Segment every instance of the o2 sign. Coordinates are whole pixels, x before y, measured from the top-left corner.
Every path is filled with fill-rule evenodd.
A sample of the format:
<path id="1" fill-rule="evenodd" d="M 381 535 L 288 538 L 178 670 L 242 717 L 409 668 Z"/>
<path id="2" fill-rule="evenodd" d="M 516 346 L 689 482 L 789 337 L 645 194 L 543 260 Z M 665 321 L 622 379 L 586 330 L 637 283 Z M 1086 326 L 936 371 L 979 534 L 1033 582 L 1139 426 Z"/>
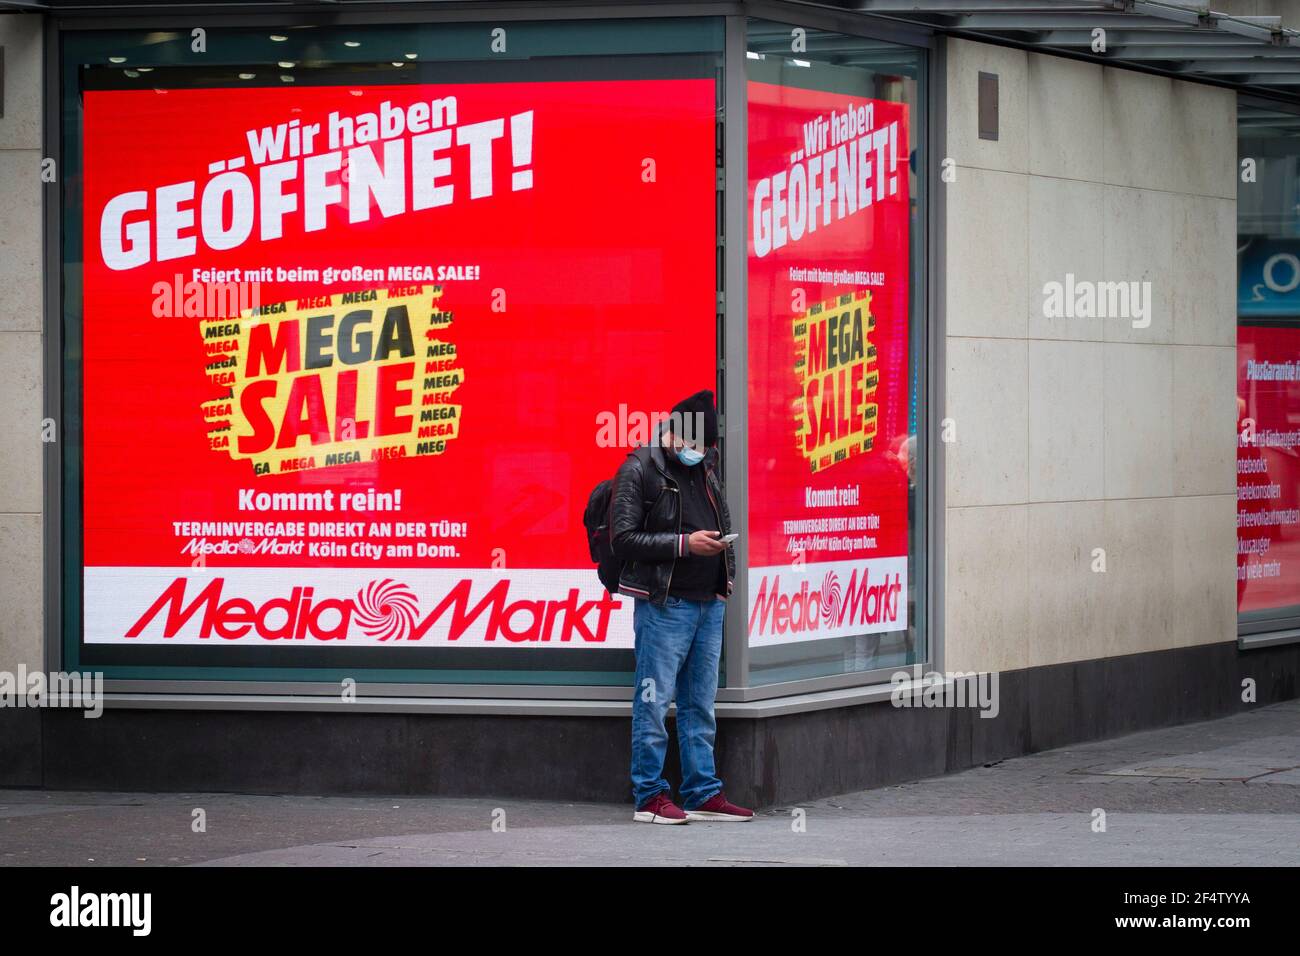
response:
<path id="1" fill-rule="evenodd" d="M 1239 265 L 1238 311 L 1240 315 L 1300 316 L 1300 248 L 1300 243 L 1293 240 L 1265 240 L 1253 243 L 1243 252 Z"/>
<path id="2" fill-rule="evenodd" d="M 1252 290 L 1252 301 L 1263 301 L 1262 287 L 1266 287 L 1275 293 L 1284 294 L 1290 293 L 1300 285 L 1300 258 L 1290 253 L 1275 253 L 1265 261 L 1262 272 L 1264 281 L 1255 285 Z M 1287 282 L 1281 283 L 1276 280 L 1275 270 L 1280 263 L 1285 263 L 1286 268 L 1289 272 L 1290 277 Z"/>

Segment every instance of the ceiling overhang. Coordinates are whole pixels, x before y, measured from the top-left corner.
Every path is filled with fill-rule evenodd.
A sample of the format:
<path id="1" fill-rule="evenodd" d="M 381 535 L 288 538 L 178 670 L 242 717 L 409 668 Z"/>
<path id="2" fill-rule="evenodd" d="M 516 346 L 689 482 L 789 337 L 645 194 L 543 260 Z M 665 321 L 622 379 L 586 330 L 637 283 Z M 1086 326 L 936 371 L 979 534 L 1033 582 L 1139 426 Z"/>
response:
<path id="1" fill-rule="evenodd" d="M 838 8 L 928 27 L 947 33 L 1059 54 L 1066 54 L 1183 78 L 1251 89 L 1261 93 L 1293 97 L 1300 93 L 1300 31 L 1285 28 L 1279 16 L 1237 16 L 1211 10 L 1209 3 L 1196 0 L 851 0 L 831 4 Z"/>
<path id="2" fill-rule="evenodd" d="M 1238 16 L 1214 11 L 1203 0 L 823 0 L 791 5 L 834 10 L 1048 53 L 1069 55 L 1182 78 L 1232 86 L 1276 96 L 1300 97 L 1300 31 L 1283 27 L 1279 16 Z M 331 12 L 449 6 L 420 0 L 390 0 L 386 4 L 367 0 L 246 0 L 222 3 L 205 0 L 0 0 L 0 12 L 26 11 L 59 14 L 133 15 L 272 12 Z M 685 11 L 687 4 L 663 4 Z"/>

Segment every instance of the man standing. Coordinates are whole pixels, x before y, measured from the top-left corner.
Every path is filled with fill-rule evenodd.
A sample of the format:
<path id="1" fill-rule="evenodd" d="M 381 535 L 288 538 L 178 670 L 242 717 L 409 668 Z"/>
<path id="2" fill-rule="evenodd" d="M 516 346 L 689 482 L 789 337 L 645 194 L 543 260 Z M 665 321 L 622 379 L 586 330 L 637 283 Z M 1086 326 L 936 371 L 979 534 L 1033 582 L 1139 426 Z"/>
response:
<path id="1" fill-rule="evenodd" d="M 633 704 L 631 774 L 637 822 L 676 824 L 692 821 L 745 821 L 753 818 L 752 811 L 727 802 L 714 768 L 715 726 L 714 704 L 718 683 L 724 611 L 736 571 L 730 540 L 730 519 L 718 470 L 718 426 L 712 391 L 702 391 L 676 404 L 650 444 L 631 453 L 617 473 L 611 504 L 611 544 L 614 555 L 624 561 L 618 591 L 634 598 L 636 682 Z M 674 804 L 662 773 L 667 747 L 666 714 L 675 695 L 677 733 L 682 769 L 681 808 Z"/>

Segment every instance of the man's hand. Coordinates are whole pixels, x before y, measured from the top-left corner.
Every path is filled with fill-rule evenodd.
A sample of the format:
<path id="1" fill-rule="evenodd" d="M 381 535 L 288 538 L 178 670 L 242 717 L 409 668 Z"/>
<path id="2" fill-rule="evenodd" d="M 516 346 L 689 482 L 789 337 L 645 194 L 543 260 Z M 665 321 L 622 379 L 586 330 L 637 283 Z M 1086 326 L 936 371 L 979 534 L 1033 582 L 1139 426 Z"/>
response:
<path id="1" fill-rule="evenodd" d="M 717 531 L 700 530 L 690 534 L 688 543 L 691 554 L 701 556 L 715 556 L 725 550 L 726 546 L 720 539 Z"/>

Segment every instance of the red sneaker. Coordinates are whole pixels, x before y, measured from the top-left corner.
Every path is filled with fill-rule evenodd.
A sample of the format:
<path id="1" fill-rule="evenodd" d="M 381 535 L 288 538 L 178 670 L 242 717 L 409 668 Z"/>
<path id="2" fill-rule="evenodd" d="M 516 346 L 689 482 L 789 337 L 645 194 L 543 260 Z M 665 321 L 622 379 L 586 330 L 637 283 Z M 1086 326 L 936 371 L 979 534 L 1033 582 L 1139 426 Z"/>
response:
<path id="1" fill-rule="evenodd" d="M 688 820 L 687 814 L 674 804 L 664 790 L 650 798 L 638 808 L 634 814 L 634 822 L 672 825 L 681 824 L 686 824 Z"/>
<path id="2" fill-rule="evenodd" d="M 699 807 L 685 812 L 688 820 L 704 822 L 745 822 L 753 819 L 754 814 L 752 810 L 735 805 L 727 801 L 723 793 L 719 792 Z"/>

